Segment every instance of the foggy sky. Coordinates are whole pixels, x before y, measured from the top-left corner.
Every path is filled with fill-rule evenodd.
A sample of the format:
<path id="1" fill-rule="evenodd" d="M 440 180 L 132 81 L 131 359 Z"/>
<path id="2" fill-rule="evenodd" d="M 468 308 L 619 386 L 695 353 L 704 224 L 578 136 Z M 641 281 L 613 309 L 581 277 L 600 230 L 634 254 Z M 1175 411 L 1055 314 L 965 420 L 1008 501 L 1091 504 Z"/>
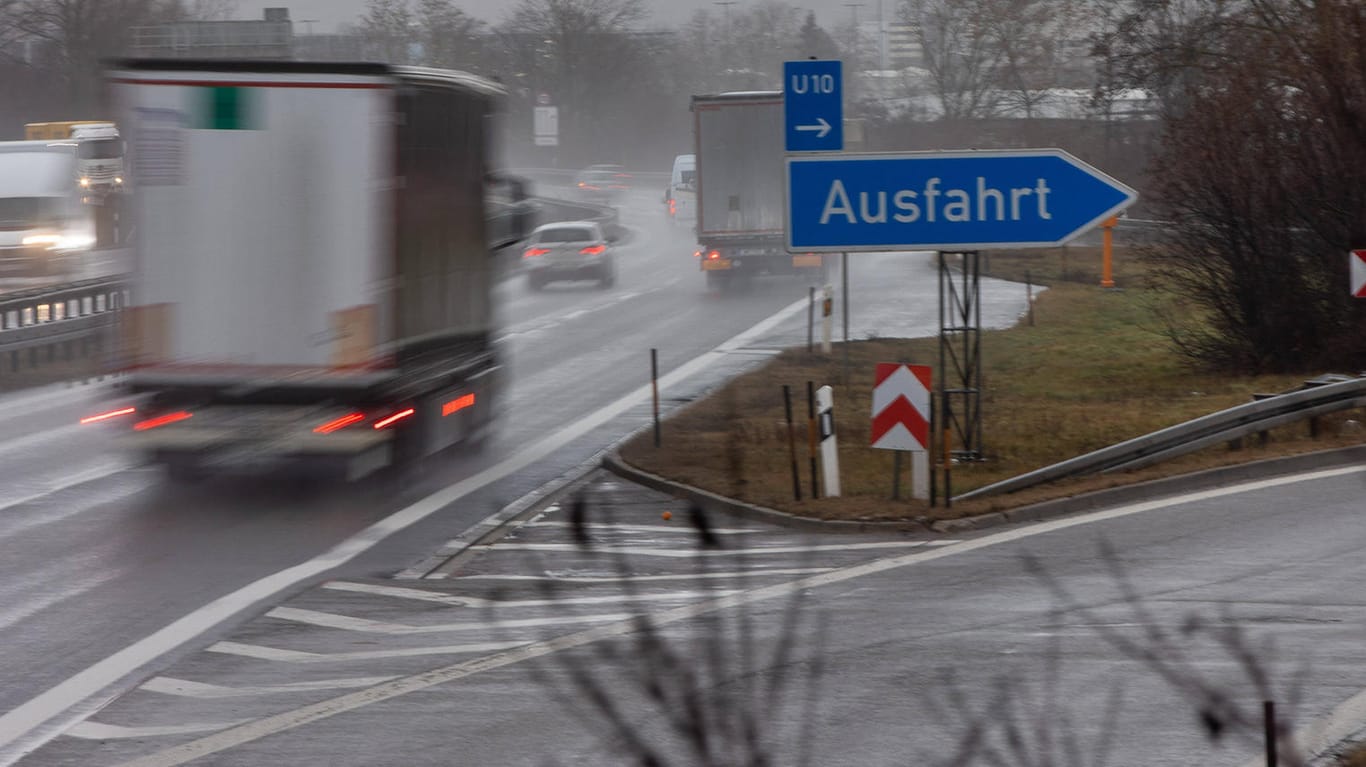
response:
<path id="1" fill-rule="evenodd" d="M 354 21 L 363 11 L 367 0 L 236 0 L 237 10 L 234 19 L 260 19 L 263 7 L 288 7 L 296 24 L 296 33 L 335 31 L 339 25 Z M 880 0 L 789 0 L 792 5 L 816 11 L 818 23 L 829 29 L 838 25 L 848 25 L 854 11 L 845 5 L 853 1 L 865 4 L 856 10 L 860 21 L 875 21 Z M 708 0 L 644 0 L 651 12 L 650 25 L 676 26 L 687 19 L 694 11 L 705 8 L 721 14 L 723 8 Z M 499 23 L 516 4 L 516 0 L 456 0 L 456 5 L 466 12 L 491 23 Z M 889 21 L 892 15 L 893 0 L 881 0 Z M 738 0 L 730 11 L 735 12 L 754 0 Z M 296 23 L 311 19 L 313 23 Z"/>

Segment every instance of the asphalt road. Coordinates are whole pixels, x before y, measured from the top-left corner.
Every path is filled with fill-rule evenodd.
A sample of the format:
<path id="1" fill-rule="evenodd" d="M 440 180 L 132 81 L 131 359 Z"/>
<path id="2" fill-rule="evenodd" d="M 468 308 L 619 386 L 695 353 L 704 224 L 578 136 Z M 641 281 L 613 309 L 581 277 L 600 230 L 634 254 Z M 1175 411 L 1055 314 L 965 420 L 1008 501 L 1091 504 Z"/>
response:
<path id="1" fill-rule="evenodd" d="M 155 470 L 130 465 L 102 431 L 75 427 L 76 419 L 98 409 L 103 389 L 46 390 L 0 401 L 0 508 L 0 682 L 0 762 L 52 736 L 150 672 L 225 635 L 243 619 L 322 578 L 382 576 L 407 568 L 482 518 L 574 469 L 614 440 L 648 421 L 640 390 L 648 381 L 649 348 L 658 348 L 667 405 L 692 399 L 781 346 L 804 340 L 806 286 L 784 280 L 762 281 L 750 292 L 733 296 L 708 295 L 692 258 L 690 240 L 665 224 L 652 193 L 628 201 L 622 218 L 640 234 L 622 250 L 617 287 L 603 292 L 588 284 L 556 286 L 536 294 L 514 279 L 499 287 L 504 326 L 501 342 L 510 362 L 513 382 L 502 431 L 485 452 L 430 464 L 420 476 L 328 489 L 222 480 L 188 488 L 169 486 Z M 934 272 L 926 254 L 863 256 L 851 271 L 854 300 L 852 336 L 934 333 Z M 984 291 L 986 324 L 1006 325 L 1023 311 L 1023 289 L 989 281 Z M 720 345 L 787 308 L 785 319 L 716 353 Z M 301 562 L 317 565 L 302 576 Z"/>

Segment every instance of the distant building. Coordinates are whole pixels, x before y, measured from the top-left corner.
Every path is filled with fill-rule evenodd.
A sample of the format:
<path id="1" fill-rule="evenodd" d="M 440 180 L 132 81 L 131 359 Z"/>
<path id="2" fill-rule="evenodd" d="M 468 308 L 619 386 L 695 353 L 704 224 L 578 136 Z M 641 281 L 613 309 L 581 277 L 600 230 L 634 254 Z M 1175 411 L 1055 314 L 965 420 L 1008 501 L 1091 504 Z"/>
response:
<path id="1" fill-rule="evenodd" d="M 860 23 L 858 32 L 859 46 L 867 69 L 898 70 L 923 65 L 923 53 L 918 26 L 910 23 L 869 21 Z"/>

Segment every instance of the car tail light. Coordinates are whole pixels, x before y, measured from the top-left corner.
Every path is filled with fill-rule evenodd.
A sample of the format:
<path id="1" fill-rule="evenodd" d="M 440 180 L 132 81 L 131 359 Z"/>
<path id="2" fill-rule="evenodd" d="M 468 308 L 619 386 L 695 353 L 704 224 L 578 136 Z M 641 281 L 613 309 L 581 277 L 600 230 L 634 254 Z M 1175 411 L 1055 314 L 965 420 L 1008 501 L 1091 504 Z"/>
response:
<path id="1" fill-rule="evenodd" d="M 137 422 L 133 427 L 135 431 L 144 431 L 185 420 L 191 418 L 192 414 L 186 411 L 178 411 Z"/>
<path id="2" fill-rule="evenodd" d="M 606 246 L 601 244 L 597 244 L 582 248 L 579 253 L 586 255 L 599 255 L 606 251 Z"/>
<path id="3" fill-rule="evenodd" d="M 399 411 L 377 421 L 373 425 L 373 429 L 380 430 L 386 428 L 415 414 L 415 408 L 408 408 Z"/>
<path id="4" fill-rule="evenodd" d="M 673 216 L 676 215 L 677 204 L 675 200 L 671 198 L 668 203 L 669 215 Z"/>
<path id="5" fill-rule="evenodd" d="M 363 421 L 365 417 L 362 413 L 354 412 L 342 416 L 327 422 L 313 429 L 313 432 L 320 434 L 329 434 L 356 423 Z"/>
<path id="6" fill-rule="evenodd" d="M 533 247 L 525 250 L 523 254 L 523 258 L 532 258 L 542 256 L 550 252 L 550 250 L 546 248 Z"/>
<path id="7" fill-rule="evenodd" d="M 123 408 L 91 416 L 85 417 L 80 419 L 80 424 L 86 424 L 102 422 L 125 415 L 133 414 L 137 411 L 133 406 Z"/>

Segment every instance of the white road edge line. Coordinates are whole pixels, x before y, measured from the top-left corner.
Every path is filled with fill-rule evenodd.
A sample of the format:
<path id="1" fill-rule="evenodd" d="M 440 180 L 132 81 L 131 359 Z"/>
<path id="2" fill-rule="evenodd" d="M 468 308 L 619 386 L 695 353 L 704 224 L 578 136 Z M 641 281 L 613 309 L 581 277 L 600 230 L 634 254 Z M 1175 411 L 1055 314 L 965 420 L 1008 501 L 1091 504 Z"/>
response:
<path id="1" fill-rule="evenodd" d="M 219 642 L 207 648 L 208 652 L 286 663 L 329 663 L 435 655 L 472 654 L 501 651 L 531 644 L 532 640 L 518 640 L 453 645 L 423 646 L 424 647 L 343 652 L 339 653 L 318 653 L 299 651 L 233 642 Z"/>
<path id="2" fill-rule="evenodd" d="M 131 727 L 90 722 L 84 722 L 71 729 L 70 736 L 75 738 L 91 740 L 132 739 L 207 732 L 222 730 L 239 725 L 246 720 L 235 720 L 221 723 L 190 723 L 178 725 L 137 727 Z"/>
<path id="3" fill-rule="evenodd" d="M 631 613 L 616 612 L 593 615 L 557 616 L 514 619 L 495 619 L 488 621 L 467 621 L 459 623 L 424 625 L 414 625 L 374 620 L 299 608 L 277 607 L 266 613 L 267 617 L 307 625 L 361 633 L 373 633 L 391 635 L 413 635 L 499 629 L 534 628 L 589 623 L 601 623 L 628 620 L 635 616 Z"/>
<path id="4" fill-rule="evenodd" d="M 759 546 L 718 549 L 669 549 L 644 546 L 594 546 L 591 550 L 600 555 L 608 554 L 650 557 L 677 558 L 745 557 L 772 554 L 801 554 L 875 549 L 920 548 L 948 545 L 949 542 L 920 540 L 916 541 L 898 541 L 767 547 Z M 498 542 L 478 548 L 490 551 L 530 551 L 567 552 L 582 551 L 584 546 L 574 543 L 517 543 Z"/>
<path id="5" fill-rule="evenodd" d="M 647 383 L 623 397 L 570 424 L 515 455 L 468 478 L 436 492 L 388 516 L 317 557 L 262 578 L 217 599 L 89 667 L 0 716 L 0 765 L 9 766 L 89 715 L 100 702 L 110 699 L 107 691 L 139 669 L 201 635 L 236 614 L 349 561 L 391 535 L 416 524 L 476 490 L 530 466 L 650 398 L 652 390 Z M 701 354 L 660 378 L 659 389 L 665 390 L 727 359 L 728 351 L 743 346 L 807 307 L 807 298 L 801 298 L 710 351 Z"/>
<path id="6" fill-rule="evenodd" d="M 480 673 L 638 631 L 638 622 L 633 620 L 597 627 L 403 677 L 371 688 L 341 695 L 264 718 L 125 762 L 116 767 L 173 767 L 303 725 Z M 1352 466 L 1253 481 L 1151 501 L 1139 502 L 1075 517 L 1060 518 L 964 541 L 958 545 L 899 555 L 665 611 L 651 616 L 652 625 L 661 627 L 726 609 L 736 608 L 870 575 L 967 553 L 1056 531 L 1256 490 L 1365 472 L 1366 466 Z"/>

